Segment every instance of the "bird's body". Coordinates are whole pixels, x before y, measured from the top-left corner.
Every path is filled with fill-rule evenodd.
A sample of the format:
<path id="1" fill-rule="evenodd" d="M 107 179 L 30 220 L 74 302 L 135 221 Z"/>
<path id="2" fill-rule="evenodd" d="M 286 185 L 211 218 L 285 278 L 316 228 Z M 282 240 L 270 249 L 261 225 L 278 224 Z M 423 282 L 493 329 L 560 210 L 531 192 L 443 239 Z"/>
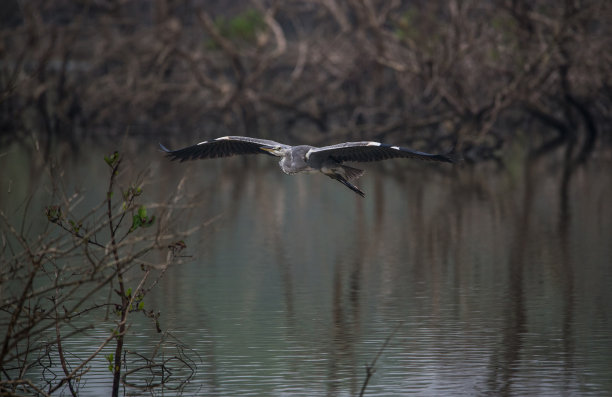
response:
<path id="1" fill-rule="evenodd" d="M 307 145 L 291 146 L 282 144 L 274 141 L 240 136 L 226 136 L 203 142 L 174 151 L 169 150 L 160 144 L 161 148 L 174 160 L 180 161 L 223 157 L 244 154 L 254 154 L 261 153 L 281 157 L 279 165 L 283 172 L 290 174 L 320 172 L 340 182 L 363 197 L 364 193 L 349 181 L 363 176 L 364 171 L 359 169 L 347 166 L 341 163 L 348 161 L 357 162 L 377 161 L 400 157 L 442 162 L 454 162 L 451 158 L 445 155 L 424 153 L 401 147 L 389 145 L 371 141 L 347 142 L 319 148 Z"/>
<path id="2" fill-rule="evenodd" d="M 302 172 L 311 173 L 319 171 L 319 167 L 314 164 L 308 164 L 305 156 L 313 146 L 303 145 L 293 147 L 283 156 L 279 162 L 279 166 L 285 173 L 290 175 Z"/>

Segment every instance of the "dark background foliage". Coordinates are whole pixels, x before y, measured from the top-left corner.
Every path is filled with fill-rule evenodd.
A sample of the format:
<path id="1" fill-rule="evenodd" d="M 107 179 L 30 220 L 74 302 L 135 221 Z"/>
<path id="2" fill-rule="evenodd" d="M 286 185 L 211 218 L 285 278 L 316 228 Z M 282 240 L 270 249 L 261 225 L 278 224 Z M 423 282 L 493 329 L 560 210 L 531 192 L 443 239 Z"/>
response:
<path id="1" fill-rule="evenodd" d="M 611 100 L 612 6 L 608 1 L 436 1 L 320 0 L 294 1 L 186 1 L 19 1 L 7 0 L 0 11 L 0 121 L 1 143 L 31 140 L 32 136 L 49 145 L 54 139 L 75 143 L 82 139 L 121 134 L 178 136 L 183 143 L 192 138 L 231 134 L 248 135 L 315 144 L 366 138 L 404 144 L 427 150 L 447 150 L 453 146 L 468 160 L 496 159 L 503 145 L 518 134 L 528 134 L 527 144 L 536 155 L 565 144 L 576 148 L 571 155 L 581 162 L 602 142 L 609 142 Z"/>

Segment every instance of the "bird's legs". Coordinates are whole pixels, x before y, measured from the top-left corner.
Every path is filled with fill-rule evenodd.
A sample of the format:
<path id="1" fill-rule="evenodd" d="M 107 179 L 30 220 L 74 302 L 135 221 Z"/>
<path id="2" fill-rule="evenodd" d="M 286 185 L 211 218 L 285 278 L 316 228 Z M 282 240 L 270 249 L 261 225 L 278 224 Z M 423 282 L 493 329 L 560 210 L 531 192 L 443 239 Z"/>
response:
<path id="1" fill-rule="evenodd" d="M 325 174 L 327 175 L 331 178 L 336 180 L 340 182 L 356 193 L 360 195 L 361 197 L 365 197 L 365 194 L 357 187 L 344 178 L 342 175 L 338 174 Z"/>
<path id="2" fill-rule="evenodd" d="M 364 171 L 359 169 L 339 164 L 335 164 L 331 167 L 327 166 L 321 167 L 321 172 L 331 178 L 338 181 L 362 197 L 365 197 L 365 194 L 356 186 L 349 182 L 349 180 L 356 179 L 363 175 Z"/>

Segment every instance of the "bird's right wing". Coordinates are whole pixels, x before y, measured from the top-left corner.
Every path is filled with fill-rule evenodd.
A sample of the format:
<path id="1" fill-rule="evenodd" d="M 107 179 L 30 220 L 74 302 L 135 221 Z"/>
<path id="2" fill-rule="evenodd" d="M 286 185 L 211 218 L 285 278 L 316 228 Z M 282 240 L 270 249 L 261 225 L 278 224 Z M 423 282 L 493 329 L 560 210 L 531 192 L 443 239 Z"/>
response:
<path id="1" fill-rule="evenodd" d="M 288 147 L 288 146 L 274 141 L 249 137 L 237 136 L 225 136 L 208 141 L 204 141 L 197 144 L 173 151 L 168 149 L 160 143 L 161 149 L 173 160 L 178 160 L 183 161 L 190 160 L 215 158 L 246 154 L 271 154 L 260 148 L 265 147 Z"/>
<path id="2" fill-rule="evenodd" d="M 394 158 L 411 158 L 423 160 L 446 162 L 451 163 L 455 161 L 450 157 L 446 155 L 425 153 L 403 147 L 385 144 L 379 142 L 367 141 L 361 141 L 359 142 L 347 142 L 334 145 L 311 149 L 307 154 L 307 158 L 312 158 L 316 157 L 325 158 L 329 157 L 334 159 L 339 162 L 349 161 L 358 162 L 364 162 L 379 161 Z"/>

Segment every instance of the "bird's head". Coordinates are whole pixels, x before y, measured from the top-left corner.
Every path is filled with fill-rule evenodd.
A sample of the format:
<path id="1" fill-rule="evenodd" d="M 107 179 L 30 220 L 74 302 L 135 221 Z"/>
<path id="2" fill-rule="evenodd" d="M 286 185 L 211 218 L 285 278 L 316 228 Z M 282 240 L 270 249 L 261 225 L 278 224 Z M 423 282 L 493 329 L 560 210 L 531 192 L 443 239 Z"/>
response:
<path id="1" fill-rule="evenodd" d="M 281 157 L 285 155 L 285 153 L 286 149 L 284 147 L 280 146 L 261 146 L 260 149 L 271 155 Z"/>

